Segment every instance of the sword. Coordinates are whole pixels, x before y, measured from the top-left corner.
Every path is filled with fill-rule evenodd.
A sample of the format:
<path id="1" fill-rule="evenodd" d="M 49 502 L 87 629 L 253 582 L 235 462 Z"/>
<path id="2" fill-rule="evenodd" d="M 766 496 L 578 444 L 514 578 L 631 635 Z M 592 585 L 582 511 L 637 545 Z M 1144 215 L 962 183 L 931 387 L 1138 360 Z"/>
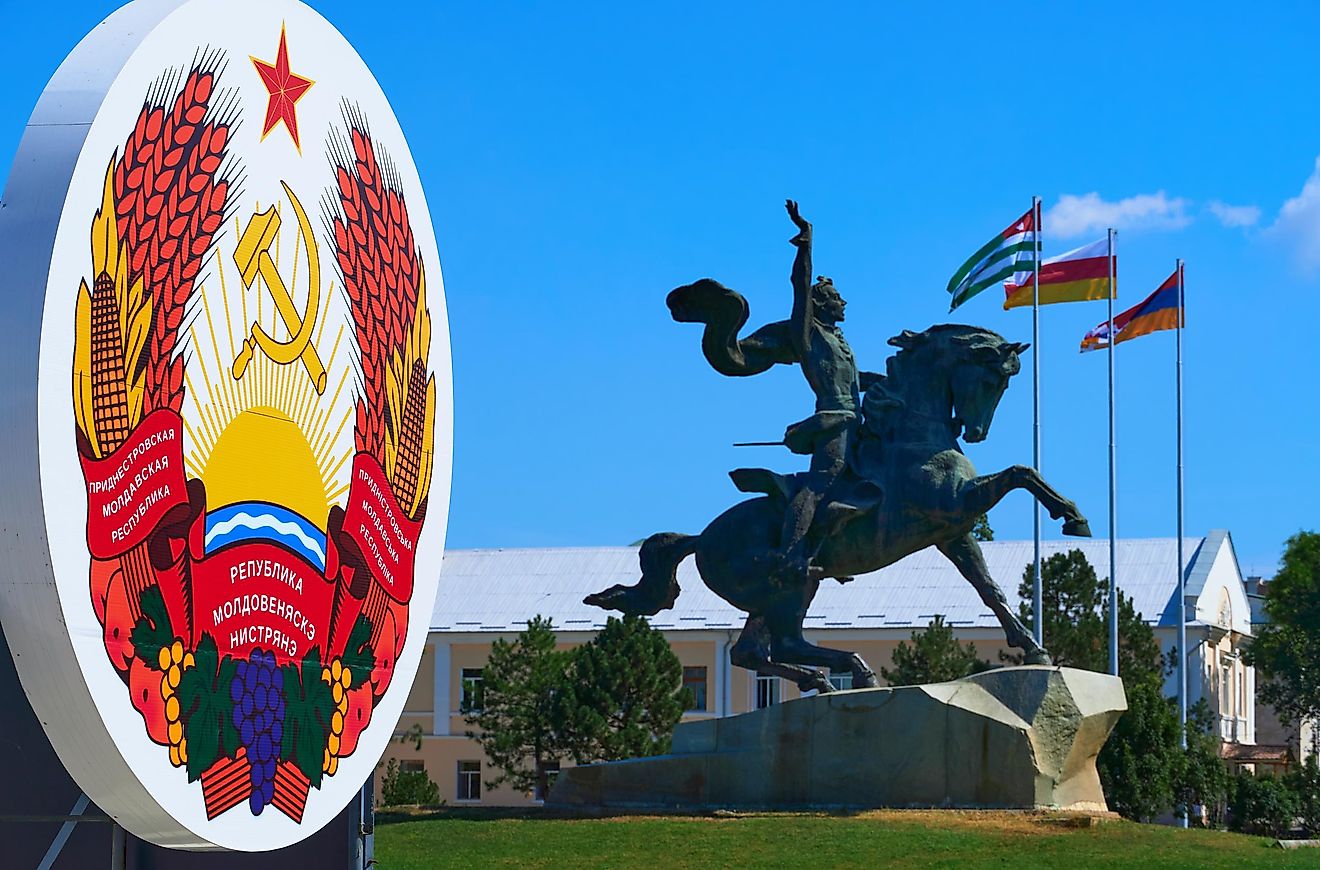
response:
<path id="1" fill-rule="evenodd" d="M 733 444 L 734 447 L 753 447 L 776 446 L 786 446 L 783 441 L 759 441 L 755 442 L 738 442 Z"/>

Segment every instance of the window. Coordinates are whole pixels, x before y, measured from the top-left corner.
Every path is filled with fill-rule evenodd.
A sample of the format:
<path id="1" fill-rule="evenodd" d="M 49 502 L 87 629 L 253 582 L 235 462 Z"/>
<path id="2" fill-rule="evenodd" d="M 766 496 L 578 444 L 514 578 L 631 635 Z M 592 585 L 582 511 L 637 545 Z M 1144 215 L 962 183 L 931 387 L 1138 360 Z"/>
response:
<path id="1" fill-rule="evenodd" d="M 462 801 L 477 801 L 481 799 L 481 761 L 458 761 L 457 766 L 457 780 L 456 799 Z"/>
<path id="2" fill-rule="evenodd" d="M 1234 696 L 1235 692 L 1234 666 L 1233 661 L 1221 653 L 1220 662 L 1219 700 L 1220 726 L 1221 738 L 1225 740 L 1238 741 L 1245 735 L 1240 733 L 1239 722 L 1236 714 L 1237 708 L 1237 700 Z"/>
<path id="3" fill-rule="evenodd" d="M 1238 668 L 1237 694 L 1236 715 L 1239 719 L 1241 728 L 1245 729 L 1246 725 L 1245 718 L 1247 714 L 1246 707 L 1247 692 L 1246 689 L 1246 672 L 1245 668 Z"/>
<path id="4" fill-rule="evenodd" d="M 541 763 L 541 770 L 546 774 L 546 789 L 542 790 L 538 784 L 533 797 L 537 800 L 545 801 L 549 789 L 554 783 L 560 771 L 560 762 L 555 761 Z"/>
<path id="5" fill-rule="evenodd" d="M 484 701 L 483 670 L 479 668 L 461 668 L 461 687 L 460 712 L 466 713 L 473 712 L 478 712 L 482 710 Z"/>
<path id="6" fill-rule="evenodd" d="M 707 711 L 707 668 L 703 666 L 683 667 L 682 686 L 690 691 L 691 697 L 688 709 L 695 711 Z"/>
<path id="7" fill-rule="evenodd" d="M 756 709 L 762 709 L 780 702 L 780 680 L 776 677 L 758 675 L 756 679 Z"/>
<path id="8" fill-rule="evenodd" d="M 836 672 L 831 670 L 828 677 L 829 681 L 835 690 L 849 690 L 853 688 L 853 675 L 851 671 Z"/>
<path id="9" fill-rule="evenodd" d="M 404 759 L 400 761 L 399 768 L 401 772 L 425 772 L 425 765 L 423 761 L 419 759 Z"/>

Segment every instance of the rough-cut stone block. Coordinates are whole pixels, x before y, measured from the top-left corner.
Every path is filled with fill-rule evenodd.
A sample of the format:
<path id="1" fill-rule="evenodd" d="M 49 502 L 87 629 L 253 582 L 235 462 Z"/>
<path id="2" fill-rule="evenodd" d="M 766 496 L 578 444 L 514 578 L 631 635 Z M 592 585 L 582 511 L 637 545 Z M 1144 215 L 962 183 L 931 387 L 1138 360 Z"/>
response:
<path id="1" fill-rule="evenodd" d="M 1000 669 L 942 684 L 835 692 L 796 700 L 743 715 L 679 724 L 669 755 L 571 768 L 561 773 L 549 797 L 550 805 L 572 806 L 697 809 L 716 807 L 765 808 L 928 806 L 995 808 L 1053 808 L 1090 811 L 1107 809 L 1095 767 L 1095 758 L 1127 703 L 1119 678 L 1066 668 L 1032 666 Z"/>

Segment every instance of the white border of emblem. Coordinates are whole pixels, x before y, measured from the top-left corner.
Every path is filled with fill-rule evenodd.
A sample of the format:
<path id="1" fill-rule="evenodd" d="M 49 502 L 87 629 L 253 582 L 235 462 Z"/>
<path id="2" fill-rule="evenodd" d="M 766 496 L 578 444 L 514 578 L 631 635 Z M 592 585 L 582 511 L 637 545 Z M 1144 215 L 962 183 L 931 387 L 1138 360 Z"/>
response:
<path id="1" fill-rule="evenodd" d="M 0 266 L 10 289 L 0 295 L 0 320 L 8 327 L 0 348 L 0 440 L 7 448 L 0 470 L 0 616 L 23 686 L 63 763 L 90 798 L 138 837 L 175 848 L 262 851 L 293 844 L 320 829 L 351 800 L 385 748 L 411 687 L 428 631 L 446 529 L 452 453 L 452 409 L 449 343 L 440 265 L 419 178 L 394 115 L 370 71 L 334 27 L 297 0 L 140 0 L 113 13 L 75 48 L 48 84 L 25 130 L 0 210 Z M 85 485 L 79 471 L 69 390 L 69 362 L 73 344 L 74 293 L 86 269 L 88 221 L 99 199 L 106 162 L 133 126 L 147 85 L 168 68 L 187 64 L 196 51 L 210 47 L 232 53 L 224 84 L 242 88 L 247 116 L 235 144 L 248 166 L 241 212 L 254 197 L 254 189 L 281 175 L 301 177 L 312 203 L 334 178 L 323 154 L 327 118 L 344 96 L 363 109 L 375 137 L 387 146 L 405 190 L 417 244 L 424 262 L 432 321 L 430 359 L 437 387 L 433 478 L 417 561 L 407 638 L 392 681 L 355 750 L 309 799 L 301 824 L 276 813 L 229 812 L 207 822 L 198 783 L 189 783 L 150 739 L 107 658 L 88 594 Z M 326 105 L 301 117 L 302 157 L 278 127 L 260 147 L 261 109 L 247 94 L 260 86 L 248 65 L 248 54 L 272 58 L 281 24 L 288 28 L 294 71 L 309 74 Z M 233 246 L 232 227 L 223 244 Z"/>

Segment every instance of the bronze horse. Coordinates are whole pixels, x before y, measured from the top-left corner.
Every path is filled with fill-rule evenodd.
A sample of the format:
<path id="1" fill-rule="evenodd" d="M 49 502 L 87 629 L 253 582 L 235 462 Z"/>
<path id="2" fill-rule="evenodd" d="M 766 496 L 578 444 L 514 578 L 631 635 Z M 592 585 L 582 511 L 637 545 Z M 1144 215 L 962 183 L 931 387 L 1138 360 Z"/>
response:
<path id="1" fill-rule="evenodd" d="M 972 530 L 975 521 L 1014 489 L 1027 489 L 1055 519 L 1063 519 L 1063 534 L 1089 537 L 1089 526 L 1075 504 L 1058 493 L 1032 468 L 1018 465 L 981 477 L 959 447 L 959 436 L 970 443 L 984 440 L 1010 377 L 1020 372 L 1019 355 L 1027 349 L 984 328 L 943 324 L 919 333 L 907 331 L 888 342 L 900 350 L 887 361 L 887 375 L 867 375 L 860 423 L 849 467 L 830 490 L 814 529 L 811 569 L 798 578 L 773 571 L 781 541 L 785 510 L 805 475 L 780 475 L 761 469 L 740 469 L 730 474 L 741 491 L 760 493 L 726 510 L 696 536 L 660 532 L 647 538 L 640 549 L 641 579 L 635 586 L 618 585 L 586 597 L 586 603 L 631 614 L 652 615 L 672 606 L 678 595 L 677 565 L 693 553 L 701 576 L 712 592 L 750 615 L 730 655 L 733 665 L 792 680 L 803 690 L 831 691 L 830 682 L 816 667 L 852 672 L 854 687 L 876 686 L 876 675 L 858 654 L 813 645 L 803 637 L 803 621 L 822 580 L 875 571 L 930 546 L 936 546 L 957 568 L 998 618 L 1009 644 L 1022 650 L 1028 663 L 1049 663 L 1050 657 L 1011 610 L 988 570 Z M 720 330 L 707 320 L 706 342 L 719 341 Z M 746 303 L 730 290 L 718 289 L 735 297 L 745 323 Z M 762 367 L 792 360 L 773 358 Z"/>

